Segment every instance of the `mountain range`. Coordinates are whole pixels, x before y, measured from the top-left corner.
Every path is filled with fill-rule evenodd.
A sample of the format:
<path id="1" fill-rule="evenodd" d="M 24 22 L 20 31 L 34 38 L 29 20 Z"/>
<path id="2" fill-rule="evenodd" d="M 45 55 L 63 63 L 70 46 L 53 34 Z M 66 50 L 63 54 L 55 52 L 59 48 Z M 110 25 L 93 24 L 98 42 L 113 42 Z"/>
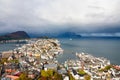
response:
<path id="1" fill-rule="evenodd" d="M 51 34 L 53 35 L 47 34 L 42 35 L 44 34 L 37 34 L 39 35 L 32 34 L 32 37 L 28 35 L 25 31 L 18 31 L 10 33 L 0 36 L 0 41 L 4 40 L 8 40 L 19 39 L 34 38 L 80 38 L 81 36 L 82 35 L 78 35 L 72 32 L 63 32 L 59 34 Z M 31 34 L 30 33 L 30 35 L 31 35 Z"/>
<path id="2" fill-rule="evenodd" d="M 31 38 L 70 38 L 68 39 L 73 38 L 82 38 L 80 37 L 85 38 L 111 38 L 116 36 L 107 36 L 109 37 L 105 36 L 86 36 L 74 33 L 75 32 L 62 32 L 58 34 L 54 34 L 46 33 L 47 34 L 41 33 L 42 34 L 38 33 L 40 34 L 33 33 L 31 34 L 24 31 L 15 31 L 17 32 L 8 33 L 1 36 L 0 37 L 0 41 L 5 40 L 11 40 L 16 39 L 14 40 L 19 39 L 24 39 L 28 38 L 26 39 Z"/>

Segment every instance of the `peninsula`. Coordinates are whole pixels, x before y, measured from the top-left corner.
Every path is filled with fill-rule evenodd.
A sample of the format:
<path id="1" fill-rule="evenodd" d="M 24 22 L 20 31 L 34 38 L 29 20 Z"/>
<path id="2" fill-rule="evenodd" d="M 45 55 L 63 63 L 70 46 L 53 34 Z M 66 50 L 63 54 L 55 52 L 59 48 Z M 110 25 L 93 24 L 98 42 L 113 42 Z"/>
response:
<path id="1" fill-rule="evenodd" d="M 64 50 L 61 48 L 60 43 L 57 39 L 28 39 L 27 42 L 29 44 L 26 44 L 13 50 L 9 51 L 2 52 L 2 54 L 0 54 L 0 76 L 1 80 L 41 80 L 119 80 L 120 78 L 120 66 L 111 64 L 109 60 L 105 58 L 101 57 L 95 57 L 89 54 L 85 53 L 76 53 L 76 57 L 78 57 L 78 59 L 74 60 L 69 59 L 62 64 L 57 61 L 56 57 L 59 57 L 59 55 L 62 55 Z"/>
<path id="2" fill-rule="evenodd" d="M 15 32 L 7 34 L 0 36 L 0 41 L 7 40 L 17 40 L 15 39 L 19 40 L 17 39 L 23 39 L 30 38 L 28 34 L 24 31 L 19 31 Z"/>

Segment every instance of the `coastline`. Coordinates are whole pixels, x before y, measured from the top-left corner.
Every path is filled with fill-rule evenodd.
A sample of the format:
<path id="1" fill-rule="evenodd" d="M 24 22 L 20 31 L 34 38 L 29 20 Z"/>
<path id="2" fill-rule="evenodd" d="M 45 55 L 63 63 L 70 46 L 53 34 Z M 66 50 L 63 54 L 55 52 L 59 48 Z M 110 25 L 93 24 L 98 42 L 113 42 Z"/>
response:
<path id="1" fill-rule="evenodd" d="M 78 59 L 73 59 L 75 60 L 70 59 L 66 61 L 62 64 L 59 63 L 56 59 L 57 55 L 64 54 L 63 50 L 60 45 L 61 45 L 59 41 L 56 39 L 39 39 L 35 40 L 28 40 L 28 44 L 26 44 L 11 51 L 3 52 L 2 56 L 3 60 L 5 58 L 7 62 L 4 63 L 7 68 L 10 65 L 18 66 L 18 62 L 19 63 L 19 67 L 14 69 L 20 72 L 28 71 L 27 76 L 30 71 L 31 74 L 35 76 L 39 76 L 38 78 L 40 78 L 40 77 L 39 73 L 43 74 L 41 73 L 44 71 L 46 71 L 53 70 L 62 76 L 63 79 L 60 80 L 66 80 L 66 78 L 70 78 L 70 74 L 75 80 L 81 79 L 85 79 L 86 76 L 90 76 L 88 77 L 94 80 L 95 79 L 114 79 L 118 79 L 120 75 L 119 73 L 120 67 L 119 65 L 114 65 L 110 63 L 110 61 L 105 58 L 103 58 L 95 57 L 89 54 L 83 53 L 76 53 L 76 57 L 78 57 Z M 8 76 L 7 74 L 6 76 L 2 76 L 2 78 L 7 78 Z M 38 73 L 37 75 L 34 74 L 34 71 Z M 109 74 L 110 77 L 107 76 L 106 73 Z M 28 78 L 36 78 L 32 76 Z M 84 74 L 81 73 L 81 69 L 83 73 L 84 71 Z M 8 74 L 10 73 L 6 72 L 4 72 Z M 64 74 L 69 74 L 69 76 L 67 75 Z M 18 78 L 21 76 L 17 76 Z M 11 72 L 14 73 L 14 71 Z M 112 74 L 112 75 L 110 74 L 111 72 Z M 9 78 L 11 78 L 10 75 Z M 4 74 L 3 72 L 2 75 Z M 97 75 L 100 74 L 102 75 Z M 7 69 L 6 67 L 5 69 Z M 14 76 L 13 74 L 12 76 Z M 113 74 L 113 78 L 112 76 Z"/>

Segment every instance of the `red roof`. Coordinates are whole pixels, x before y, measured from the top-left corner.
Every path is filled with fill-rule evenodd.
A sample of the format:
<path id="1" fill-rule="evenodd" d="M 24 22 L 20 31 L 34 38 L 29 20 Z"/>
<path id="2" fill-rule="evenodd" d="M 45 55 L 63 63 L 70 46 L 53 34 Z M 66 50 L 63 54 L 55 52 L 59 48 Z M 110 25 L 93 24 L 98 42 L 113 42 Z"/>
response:
<path id="1" fill-rule="evenodd" d="M 19 78 L 18 76 L 8 75 L 5 76 L 8 78 L 12 78 L 10 79 L 15 80 Z"/>

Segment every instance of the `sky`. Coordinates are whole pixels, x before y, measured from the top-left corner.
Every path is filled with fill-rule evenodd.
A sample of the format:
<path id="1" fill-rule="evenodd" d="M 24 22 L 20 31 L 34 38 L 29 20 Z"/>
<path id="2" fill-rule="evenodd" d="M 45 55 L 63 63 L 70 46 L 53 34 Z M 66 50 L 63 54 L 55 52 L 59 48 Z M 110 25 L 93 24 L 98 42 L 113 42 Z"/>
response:
<path id="1" fill-rule="evenodd" d="M 102 35 L 106 36 L 105 35 L 111 36 L 109 35 L 116 36 L 120 36 L 120 0 L 0 0 L 0 33 L 4 33 L 22 30 L 22 31 L 26 31 L 26 32 L 39 34 L 40 33 L 58 33 L 68 31 L 78 33 L 84 35 L 89 35 L 87 34 L 94 35 L 99 35 L 99 33 L 101 37 Z"/>

